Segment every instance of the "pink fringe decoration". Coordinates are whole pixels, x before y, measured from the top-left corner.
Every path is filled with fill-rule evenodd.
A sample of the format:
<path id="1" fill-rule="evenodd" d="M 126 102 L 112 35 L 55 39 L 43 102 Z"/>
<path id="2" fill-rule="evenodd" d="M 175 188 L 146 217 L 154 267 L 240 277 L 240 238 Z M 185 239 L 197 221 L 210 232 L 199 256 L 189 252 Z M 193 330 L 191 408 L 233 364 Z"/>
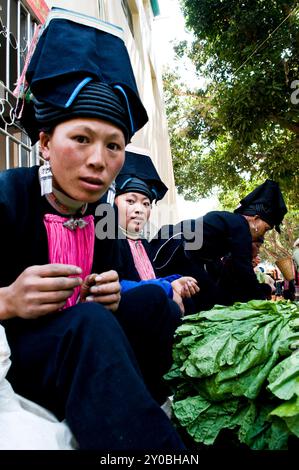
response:
<path id="1" fill-rule="evenodd" d="M 73 231 L 63 226 L 63 223 L 70 219 L 52 214 L 46 214 L 44 217 L 44 223 L 47 231 L 49 255 L 49 263 L 71 264 L 79 267 L 83 270 L 81 276 L 83 280 L 91 273 L 94 251 L 95 230 L 94 225 L 94 219 L 92 215 L 86 216 L 81 218 L 88 224 L 82 228 L 78 227 Z M 72 296 L 68 298 L 64 308 L 70 307 L 76 304 L 80 290 L 80 286 L 75 288 Z"/>
<path id="2" fill-rule="evenodd" d="M 142 240 L 137 240 L 127 239 L 134 260 L 134 264 L 136 268 L 141 280 L 147 280 L 156 278 L 154 270 L 152 265 L 149 259 L 146 251 L 141 241 Z"/>

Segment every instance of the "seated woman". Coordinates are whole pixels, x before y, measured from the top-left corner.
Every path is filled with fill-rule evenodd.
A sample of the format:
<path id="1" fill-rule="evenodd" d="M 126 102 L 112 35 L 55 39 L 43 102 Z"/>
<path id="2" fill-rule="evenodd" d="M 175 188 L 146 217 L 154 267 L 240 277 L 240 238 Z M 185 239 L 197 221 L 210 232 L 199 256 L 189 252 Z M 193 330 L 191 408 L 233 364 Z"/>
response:
<path id="1" fill-rule="evenodd" d="M 167 276 L 157 278 L 150 256 L 149 243 L 143 236 L 143 229 L 150 217 L 152 202 L 162 199 L 167 191 L 167 188 L 161 180 L 150 157 L 145 150 L 128 145 L 126 149 L 125 162 L 116 180 L 116 194 L 115 203 L 118 209 L 118 215 L 120 231 L 120 244 L 124 278 L 121 282 L 122 293 L 138 285 L 151 284 L 156 284 L 161 286 L 167 294 L 171 298 L 180 306 L 181 312 L 185 313 L 185 308 L 182 300 L 191 297 L 199 291 L 197 281 L 191 276 L 182 276 L 178 274 L 171 274 Z"/>
<path id="2" fill-rule="evenodd" d="M 112 183 L 124 162 L 126 145 L 135 133 L 147 120 L 146 112 L 140 100 L 128 54 L 117 27 L 110 24 L 103 31 L 103 22 L 89 17 L 88 25 L 82 24 L 75 13 L 71 22 L 63 18 L 64 10 L 56 18 L 48 20 L 30 61 L 26 76 L 30 89 L 19 101 L 22 112 L 21 123 L 29 135 L 33 144 L 38 140 L 45 165 L 11 169 L 0 173 L 0 219 L 3 228 L 0 233 L 1 260 L 0 269 L 0 321 L 4 328 L 11 351 L 11 366 L 6 376 L 16 393 L 48 409 L 60 420 L 65 420 L 75 438 L 80 450 L 114 451 L 181 450 L 186 448 L 160 405 L 165 399 L 162 377 L 171 366 L 173 335 L 182 318 L 178 306 L 169 300 L 163 290 L 156 286 L 142 286 L 121 295 L 118 274 L 118 245 L 115 239 L 100 240 L 96 235 L 96 211 L 100 199 Z M 85 302 L 80 302 L 81 282 L 92 272 L 99 273 L 96 284 L 91 287 Z"/>
<path id="3" fill-rule="evenodd" d="M 254 272 L 252 264 L 252 244 L 264 237 L 265 233 L 275 227 L 279 232 L 279 225 L 287 211 L 285 203 L 278 184 L 271 180 L 267 180 L 241 200 L 240 206 L 233 213 L 226 211 L 215 211 L 209 212 L 200 218 L 182 222 L 176 226 L 169 226 L 163 227 L 150 243 L 154 253 L 154 260 L 156 271 L 162 276 L 175 271 L 191 275 L 198 280 L 201 289 L 198 295 L 194 297 L 198 310 L 208 310 L 216 304 L 231 305 L 237 301 L 246 302 L 252 299 L 267 299 L 271 293 L 268 285 L 259 283 Z M 188 242 L 192 233 L 201 243 Z M 163 231 L 169 233 L 167 241 L 163 240 Z M 222 263 L 225 258 L 230 263 Z M 184 225 L 188 227 L 187 232 Z"/>

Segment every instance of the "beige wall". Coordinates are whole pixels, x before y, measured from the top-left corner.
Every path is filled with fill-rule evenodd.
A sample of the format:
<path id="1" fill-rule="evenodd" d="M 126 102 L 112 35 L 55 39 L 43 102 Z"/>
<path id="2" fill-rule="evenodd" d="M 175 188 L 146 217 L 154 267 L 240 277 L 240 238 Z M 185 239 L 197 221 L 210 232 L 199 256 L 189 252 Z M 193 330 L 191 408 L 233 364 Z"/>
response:
<path id="1" fill-rule="evenodd" d="M 125 15 L 120 0 L 86 0 L 82 1 L 74 0 L 46 0 L 49 7 L 56 6 L 75 10 L 105 20 L 122 27 L 124 31 L 125 42 L 130 56 L 140 96 L 149 116 L 149 122 L 132 138 L 132 144 L 149 149 L 151 156 L 162 179 L 169 189 L 164 199 L 153 208 L 152 221 L 156 226 L 177 221 L 176 199 L 173 172 L 163 94 L 162 75 L 156 60 L 156 51 L 153 47 L 151 26 L 153 18 L 149 0 L 128 0 L 128 4 L 132 14 L 134 37 L 132 35 Z"/>
<path id="2" fill-rule="evenodd" d="M 47 3 L 49 7 L 55 6 L 67 9 L 74 10 L 93 16 L 97 17 L 99 15 L 99 11 L 98 6 L 99 2 L 95 0 L 46 0 L 46 4 Z"/>

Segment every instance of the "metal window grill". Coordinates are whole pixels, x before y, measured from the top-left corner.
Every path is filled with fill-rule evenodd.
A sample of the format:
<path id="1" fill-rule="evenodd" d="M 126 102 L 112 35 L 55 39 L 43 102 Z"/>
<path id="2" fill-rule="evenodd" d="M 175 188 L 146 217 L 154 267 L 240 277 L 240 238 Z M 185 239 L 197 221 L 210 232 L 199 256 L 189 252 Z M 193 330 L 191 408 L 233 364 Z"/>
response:
<path id="1" fill-rule="evenodd" d="M 38 153 L 36 147 L 31 147 L 29 138 L 21 129 L 15 121 L 13 111 L 16 101 L 13 92 L 17 80 L 23 68 L 30 43 L 36 27 L 37 23 L 23 3 L 19 0 L 1 0 L 0 7 L 0 170 L 21 166 L 31 166 L 37 163 L 38 159 Z"/>

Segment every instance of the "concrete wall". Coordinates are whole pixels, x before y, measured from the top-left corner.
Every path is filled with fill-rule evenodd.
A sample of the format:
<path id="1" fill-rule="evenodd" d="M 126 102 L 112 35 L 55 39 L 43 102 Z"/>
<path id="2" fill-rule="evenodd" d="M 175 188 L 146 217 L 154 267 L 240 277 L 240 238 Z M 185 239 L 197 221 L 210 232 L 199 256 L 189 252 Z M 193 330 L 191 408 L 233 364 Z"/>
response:
<path id="1" fill-rule="evenodd" d="M 98 17 L 99 13 L 99 2 L 96 0 L 58 0 L 54 1 L 50 0 L 46 0 L 46 4 L 47 3 L 49 7 L 55 6 L 63 8 L 80 12 L 91 16 Z"/>
<path id="2" fill-rule="evenodd" d="M 125 42 L 128 49 L 136 79 L 139 92 L 143 103 L 148 113 L 149 121 L 132 139 L 132 144 L 149 149 L 152 158 L 161 177 L 169 189 L 163 200 L 153 209 L 152 220 L 156 226 L 166 223 L 176 222 L 177 216 L 176 199 L 173 172 L 164 102 L 163 98 L 162 75 L 156 60 L 157 51 L 153 47 L 151 26 L 153 21 L 153 15 L 149 0 L 127 0 L 132 16 L 134 36 L 132 34 L 120 0 L 86 0 L 82 1 L 72 0 L 46 0 L 49 7 L 56 6 L 74 10 L 93 16 L 99 17 L 104 20 L 122 27 L 124 31 Z"/>

